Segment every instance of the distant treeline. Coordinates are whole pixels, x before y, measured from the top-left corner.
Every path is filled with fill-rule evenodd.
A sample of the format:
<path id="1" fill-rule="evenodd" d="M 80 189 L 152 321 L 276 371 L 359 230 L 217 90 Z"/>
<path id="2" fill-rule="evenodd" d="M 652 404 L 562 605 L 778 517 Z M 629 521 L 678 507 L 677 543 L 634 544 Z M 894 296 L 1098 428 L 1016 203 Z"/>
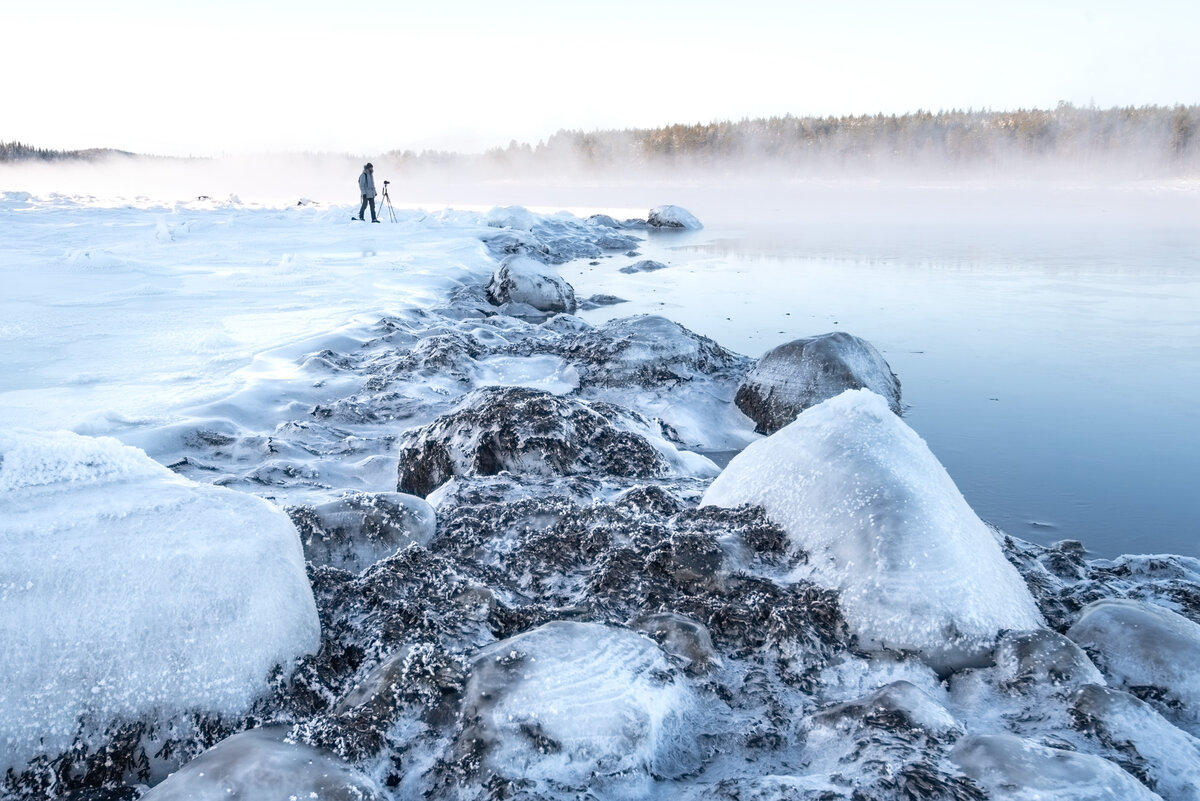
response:
<path id="1" fill-rule="evenodd" d="M 134 155 L 123 151 L 110 149 L 56 150 L 34 147 L 18 141 L 0 142 L 0 162 L 25 161 L 34 161 L 93 160 L 112 155 Z"/>
<path id="2" fill-rule="evenodd" d="M 777 117 L 639 129 L 585 132 L 562 130 L 535 146 L 516 142 L 472 158 L 445 152 L 394 152 L 389 155 L 411 164 L 447 164 L 469 159 L 502 166 L 554 165 L 565 156 L 589 166 L 730 164 L 757 162 L 799 168 L 929 165 L 1001 168 L 1019 161 L 1060 161 L 1073 164 L 1105 162 L 1186 173 L 1200 169 L 1200 106 L 1098 108 L 1081 108 L 1064 103 L 1053 110 L 980 111 L 919 111 L 907 114 L 830 117 Z"/>

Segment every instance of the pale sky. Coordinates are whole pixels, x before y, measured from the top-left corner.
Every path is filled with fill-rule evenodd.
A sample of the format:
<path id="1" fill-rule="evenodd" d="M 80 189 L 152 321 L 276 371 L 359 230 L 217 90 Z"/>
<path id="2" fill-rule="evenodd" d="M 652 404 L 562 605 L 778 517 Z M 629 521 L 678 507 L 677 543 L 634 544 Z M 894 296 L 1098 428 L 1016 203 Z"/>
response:
<path id="1" fill-rule="evenodd" d="M 1079 0 L 999 3 L 861 0 L 736 0 L 601 0 L 371 0 L 355 3 L 320 0 L 57 0 L 53 3 L 0 0 L 0 139 L 56 149 L 107 147 L 168 156 L 330 151 L 370 156 L 394 149 L 480 150 L 518 140 L 535 144 L 561 129 L 645 127 L 780 115 L 835 115 L 961 108 L 1053 108 L 1059 101 L 1098 106 L 1200 104 L 1200 3 L 1195 0 Z"/>

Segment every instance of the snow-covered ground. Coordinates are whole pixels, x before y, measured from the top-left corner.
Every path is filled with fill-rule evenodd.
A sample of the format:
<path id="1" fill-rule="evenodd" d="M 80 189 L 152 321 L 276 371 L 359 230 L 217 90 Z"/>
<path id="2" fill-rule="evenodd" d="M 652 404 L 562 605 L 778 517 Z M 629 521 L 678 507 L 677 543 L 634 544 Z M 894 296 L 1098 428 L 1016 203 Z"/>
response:
<path id="1" fill-rule="evenodd" d="M 1200 565 L 1179 555 L 1088 561 L 1074 544 L 1047 547 L 1006 537 L 979 520 L 919 426 L 956 374 L 928 370 L 906 350 L 913 333 L 887 335 L 858 310 L 850 327 L 813 311 L 809 296 L 834 297 L 814 270 L 763 252 L 748 262 L 737 243 L 779 217 L 721 201 L 726 228 L 694 229 L 708 195 L 687 189 L 630 210 L 610 185 L 579 213 L 528 210 L 511 204 L 455 209 L 402 204 L 378 226 L 350 221 L 351 207 L 328 201 L 114 199 L 10 191 L 0 197 L 0 630 L 5 638 L 0 713 L 5 795 L 24 800 L 86 787 L 138 793 L 221 741 L 147 797 L 326 792 L 355 797 L 478 797 L 521 789 L 532 797 L 824 798 L 829 797 L 1193 798 L 1200 774 L 1197 691 L 1185 669 L 1200 645 Z M 785 341 L 837 328 L 875 341 L 903 383 L 904 419 L 865 389 L 831 398 L 765 439 L 733 401 L 756 356 Z M 870 297 L 903 283 L 876 266 L 911 268 L 891 250 L 907 238 L 912 263 L 931 259 L 936 273 L 969 272 L 976 240 L 937 239 L 898 212 L 907 206 L 872 190 L 876 227 L 854 228 L 848 189 L 828 188 L 823 216 L 789 232 L 791 245 L 828 267 L 847 252 Z M 1180 203 L 1157 196 L 1164 232 L 1137 292 L 1162 293 L 1167 311 L 1197 299 L 1195 239 L 1173 214 L 1196 205 L 1188 192 Z M 1126 380 L 1154 394 L 1172 368 L 1193 386 L 1200 339 L 1177 312 L 1157 325 L 1173 363 L 1138 366 Z M 1016 251 L 1053 261 L 1073 239 L 1019 203 L 1021 228 L 978 227 L 979 215 L 932 193 L 979 234 L 1022 231 Z M 974 361 L 1035 362 L 1037 340 L 1014 314 L 1020 353 L 979 353 Z M 1103 259 L 1131 245 L 1112 233 L 1076 243 Z M 1195 451 L 1196 433 L 1181 429 L 1170 458 L 1185 469 Z M 1154 620 L 1163 637 L 1115 637 L 1126 620 Z M 1118 447 L 1129 435 L 1112 420 L 1093 435 Z M 1101 232 L 1094 203 L 1072 220 Z M 1173 420 L 1183 396 L 1166 396 L 1158 416 Z M 508 279 L 529 283 L 502 298 L 495 294 Z M 933 328 L 920 328 L 931 351 L 942 345 Z M 685 221 L 682 230 L 657 229 L 649 221 Z M 880 298 L 880 320 L 900 319 Z M 1071 284 L 1070 261 L 1053 278 Z"/>

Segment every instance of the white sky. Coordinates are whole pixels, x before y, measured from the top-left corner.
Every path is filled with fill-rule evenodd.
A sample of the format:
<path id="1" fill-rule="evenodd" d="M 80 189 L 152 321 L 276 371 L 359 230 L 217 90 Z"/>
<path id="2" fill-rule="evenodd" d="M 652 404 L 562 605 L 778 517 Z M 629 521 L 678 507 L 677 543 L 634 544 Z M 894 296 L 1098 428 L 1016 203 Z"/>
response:
<path id="1" fill-rule="evenodd" d="M 688 0 L 457 0 L 334 2 L 323 0 L 61 0 L 0 0 L 0 139 L 53 148 L 109 147 L 165 155 L 208 155 L 330 150 L 369 156 L 396 148 L 482 150 L 513 140 L 535 143 L 560 129 L 644 127 L 774 115 L 833 115 L 961 108 L 1052 108 L 1061 100 L 1095 106 L 1200 103 L 1200 3 L 1195 0 L 1012 0 L 1004 4 L 960 1 L 817 0 Z"/>

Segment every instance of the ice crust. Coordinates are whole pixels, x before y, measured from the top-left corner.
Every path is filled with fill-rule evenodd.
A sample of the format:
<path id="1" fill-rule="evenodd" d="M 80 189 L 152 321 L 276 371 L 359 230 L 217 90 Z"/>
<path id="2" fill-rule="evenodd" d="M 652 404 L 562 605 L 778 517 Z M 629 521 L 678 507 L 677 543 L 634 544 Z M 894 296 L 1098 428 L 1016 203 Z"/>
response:
<path id="1" fill-rule="evenodd" d="M 302 799 L 319 799 L 323 801 L 383 801 L 386 797 L 371 778 L 355 770 L 331 752 L 285 739 L 289 727 L 272 727 L 238 733 L 219 743 L 142 796 L 145 801 L 223 801 L 227 799 L 252 799 L 256 801 L 298 801 Z"/>
<path id="2" fill-rule="evenodd" d="M 989 797 L 1014 801 L 1160 801 L 1162 797 L 1147 788 L 1115 764 L 1099 757 L 1041 745 L 1009 734 L 992 734 L 966 737 L 955 747 L 954 758 L 966 773 L 989 791 Z"/>
<path id="3" fill-rule="evenodd" d="M 810 554 L 813 579 L 838 591 L 846 620 L 865 648 L 916 652 L 938 669 L 961 667 L 985 659 L 1001 630 L 1041 628 L 1043 620 L 1019 574 L 1006 560 L 992 531 L 976 516 L 925 443 L 891 411 L 883 397 L 867 390 L 850 390 L 803 413 L 794 422 L 736 456 L 705 493 L 703 504 L 731 507 L 757 503 L 790 534 L 794 546 Z"/>
<path id="4" fill-rule="evenodd" d="M 80 734 L 85 740 L 112 721 L 155 717 L 164 722 L 193 710 L 216 714 L 239 715 L 267 688 L 271 670 L 317 648 L 320 629 L 296 531 L 285 514 L 262 499 L 180 478 L 139 451 L 110 438 L 89 438 L 66 432 L 5 431 L 0 433 L 0 654 L 0 769 L 20 765 L 35 752 L 60 752 Z"/>
<path id="5" fill-rule="evenodd" d="M 1155 604 L 1126 599 L 1103 599 L 1085 607 L 1077 622 L 1066 635 L 1093 654 L 1112 685 L 1123 689 L 1148 693 L 1166 717 L 1193 735 L 1200 735 L 1200 675 L 1196 672 L 1200 661 L 1200 625 L 1176 613 Z"/>
<path id="6" fill-rule="evenodd" d="M 486 647 L 473 659 L 464 699 L 464 717 L 475 722 L 459 739 L 459 754 L 482 753 L 483 770 L 554 785 L 583 789 L 611 783 L 643 783 L 652 776 L 672 778 L 694 770 L 701 762 L 695 726 L 700 722 L 698 699 L 688 680 L 670 665 L 661 649 L 651 639 L 630 631 L 589 623 L 554 622 Z"/>

